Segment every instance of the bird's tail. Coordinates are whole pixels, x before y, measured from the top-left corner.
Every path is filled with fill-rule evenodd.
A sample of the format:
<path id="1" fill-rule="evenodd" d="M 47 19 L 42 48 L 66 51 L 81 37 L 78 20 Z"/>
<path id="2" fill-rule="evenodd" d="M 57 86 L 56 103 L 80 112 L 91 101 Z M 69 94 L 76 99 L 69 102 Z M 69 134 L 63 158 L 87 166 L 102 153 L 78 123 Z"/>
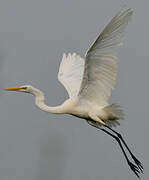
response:
<path id="1" fill-rule="evenodd" d="M 105 107 L 104 108 L 105 111 L 109 114 L 111 118 L 105 122 L 107 126 L 108 125 L 110 127 L 116 127 L 117 125 L 121 125 L 120 124 L 118 120 L 123 120 L 124 118 L 124 113 L 122 109 L 120 108 L 122 107 L 116 104 L 112 104 L 110 105 L 109 105 Z"/>

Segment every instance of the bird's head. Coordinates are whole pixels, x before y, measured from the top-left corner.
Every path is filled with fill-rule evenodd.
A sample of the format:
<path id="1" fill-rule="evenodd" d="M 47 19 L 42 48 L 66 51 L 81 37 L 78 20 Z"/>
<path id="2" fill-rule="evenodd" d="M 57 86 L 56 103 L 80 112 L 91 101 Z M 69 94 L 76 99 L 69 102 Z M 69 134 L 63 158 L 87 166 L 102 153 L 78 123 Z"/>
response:
<path id="1" fill-rule="evenodd" d="M 21 92 L 32 93 L 35 88 L 31 87 L 33 86 L 28 85 L 23 85 L 23 86 L 8 88 L 4 89 L 7 91 L 14 91 Z"/>
<path id="2" fill-rule="evenodd" d="M 44 96 L 43 92 L 36 88 L 30 85 L 23 85 L 23 86 L 8 88 L 4 89 L 7 91 L 13 91 L 22 92 L 29 93 L 37 97 L 35 98 L 38 100 L 44 100 Z"/>

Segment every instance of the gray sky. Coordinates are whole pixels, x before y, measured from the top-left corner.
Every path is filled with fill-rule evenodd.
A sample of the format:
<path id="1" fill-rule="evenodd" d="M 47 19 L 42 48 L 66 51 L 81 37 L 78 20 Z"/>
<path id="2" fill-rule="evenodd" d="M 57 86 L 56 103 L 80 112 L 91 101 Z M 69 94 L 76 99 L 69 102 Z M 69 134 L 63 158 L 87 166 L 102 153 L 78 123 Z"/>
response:
<path id="1" fill-rule="evenodd" d="M 148 98 L 149 87 L 148 83 L 149 71 L 149 43 L 148 39 L 149 25 L 148 16 L 149 18 L 148 1 L 132 0 L 133 1 L 107 0 L 32 0 L 0 0 L 0 55 L 1 63 L 0 76 L 1 88 L 29 84 L 41 89 L 45 93 L 47 105 L 57 105 L 63 102 L 67 98 L 67 94 L 64 88 L 57 80 L 57 74 L 59 65 L 63 52 L 75 52 L 83 56 L 86 50 L 95 38 L 103 28 L 121 7 L 125 5 L 134 9 L 134 14 L 133 19 L 127 30 L 124 46 L 119 51 L 119 69 L 116 87 L 109 102 L 118 103 L 124 108 L 126 116 L 126 120 L 121 122 L 121 126 L 117 128 L 124 136 L 132 150 L 144 165 L 145 170 L 142 179 L 148 179 L 149 174 L 148 171 L 149 164 L 148 155 L 149 146 L 148 139 L 148 128 L 149 124 L 148 115 L 148 109 L 149 105 Z M 24 93 L 13 93 L 1 91 L 0 102 L 0 112 L 1 116 L 0 125 L 0 180 L 7 180 L 92 180 L 115 180 L 138 179 L 129 168 L 116 142 L 110 137 L 88 125 L 86 122 L 74 117 L 67 115 L 53 115 L 41 111 L 34 106 L 34 100 L 32 96 Z"/>

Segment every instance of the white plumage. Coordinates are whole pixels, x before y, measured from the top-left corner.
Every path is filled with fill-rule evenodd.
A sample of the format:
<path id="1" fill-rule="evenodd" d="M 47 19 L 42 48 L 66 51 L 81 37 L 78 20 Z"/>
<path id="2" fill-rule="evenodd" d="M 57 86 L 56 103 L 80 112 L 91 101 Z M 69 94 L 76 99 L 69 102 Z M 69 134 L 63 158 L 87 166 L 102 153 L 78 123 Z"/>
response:
<path id="1" fill-rule="evenodd" d="M 122 44 L 122 40 L 127 25 L 131 18 L 133 10 L 129 9 L 125 10 L 123 9 L 118 12 L 100 34 L 94 42 L 86 53 L 84 59 L 75 53 L 66 55 L 64 52 L 58 74 L 58 80 L 63 84 L 67 91 L 69 95 L 69 99 L 65 101 L 62 105 L 56 107 L 52 107 L 45 105 L 44 100 L 44 96 L 42 92 L 37 89 L 30 86 L 24 86 L 23 85 L 24 89 L 16 89 L 24 92 L 29 92 L 35 95 L 35 104 L 41 109 L 48 112 L 53 113 L 65 113 L 74 115 L 87 120 L 89 124 L 90 120 L 98 123 L 98 128 L 102 125 L 109 125 L 110 127 L 114 126 L 119 125 L 118 119 L 123 119 L 123 113 L 119 106 L 113 104 L 109 106 L 108 101 L 111 91 L 114 87 L 116 78 L 117 70 L 117 56 L 115 55 L 114 48 Z M 7 90 L 13 90 L 11 88 Z"/>
<path id="2" fill-rule="evenodd" d="M 99 36 L 95 41 L 87 52 L 85 56 L 85 64 L 83 59 L 79 56 L 74 53 L 67 56 L 64 53 L 62 60 L 59 71 L 58 78 L 64 86 L 68 92 L 70 97 L 77 96 L 79 91 L 79 96 L 99 105 L 103 105 L 107 104 L 107 101 L 110 96 L 110 90 L 114 88 L 117 70 L 117 57 L 114 52 L 111 52 L 109 48 L 112 48 L 122 44 L 122 39 L 124 35 L 125 29 L 132 16 L 132 9 L 125 10 L 127 11 L 122 10 L 116 14 L 116 15 L 105 28 Z M 84 70 L 84 75 L 83 73 Z"/>
<path id="3" fill-rule="evenodd" d="M 122 44 L 122 39 L 124 35 L 126 27 L 131 18 L 133 10 L 129 9 L 125 10 L 123 9 L 118 12 L 110 22 L 104 29 L 86 53 L 84 59 L 75 53 L 66 55 L 64 53 L 60 66 L 58 76 L 59 81 L 63 84 L 67 91 L 69 95 L 69 99 L 67 100 L 61 105 L 54 107 L 47 106 L 44 102 L 44 97 L 43 93 L 39 90 L 31 86 L 26 85 L 21 87 L 11 88 L 5 90 L 12 90 L 24 92 L 29 92 L 35 96 L 35 104 L 42 110 L 50 113 L 54 113 L 58 114 L 62 113 L 69 114 L 85 119 L 91 125 L 102 130 L 113 137 L 117 140 L 121 148 L 129 166 L 134 172 L 138 176 L 139 169 L 142 172 L 143 167 L 139 161 L 135 157 L 131 152 L 126 144 L 120 135 L 111 129 L 114 132 L 119 136 L 116 137 L 104 129 L 100 128 L 103 126 L 109 128 L 120 124 L 118 120 L 123 118 L 123 113 L 119 106 L 115 104 L 108 105 L 108 100 L 110 96 L 111 91 L 114 87 L 116 78 L 117 70 L 117 57 L 113 49 Z M 130 162 L 122 146 L 121 147 L 120 139 L 128 150 L 131 156 L 135 162 L 137 166 L 136 166 Z"/>
<path id="4" fill-rule="evenodd" d="M 114 126 L 119 125 L 118 119 L 123 119 L 123 113 L 119 106 L 115 105 L 116 104 L 109 105 L 108 100 L 110 96 L 111 91 L 114 87 L 116 78 L 117 68 L 117 57 L 113 48 L 115 48 L 122 44 L 122 40 L 127 25 L 131 18 L 133 10 L 129 9 L 125 10 L 123 9 L 118 12 L 100 34 L 94 42 L 86 53 L 84 59 L 75 53 L 66 55 L 64 52 L 58 74 L 58 80 L 63 84 L 67 91 L 69 95 L 69 99 L 65 101 L 62 105 L 56 107 L 52 107 L 45 105 L 44 100 L 44 96 L 42 92 L 37 89 L 30 86 L 22 86 L 25 87 L 17 90 L 25 92 L 29 92 L 35 95 L 35 104 L 41 109 L 48 112 L 53 113 L 65 113 L 74 115 L 87 120 L 88 124 L 91 121 L 97 122 L 99 127 L 102 125 L 109 125 L 110 127 Z M 13 90 L 11 88 L 6 90 Z M 16 90 L 16 88 L 13 89 Z"/>
<path id="5" fill-rule="evenodd" d="M 117 70 L 117 57 L 112 49 L 122 44 L 122 39 L 124 35 L 126 27 L 131 18 L 132 14 L 131 8 L 126 10 L 122 10 L 116 14 L 116 15 L 105 28 L 89 49 L 86 54 L 84 59 L 74 53 L 71 56 L 70 52 L 68 55 L 64 54 L 61 62 L 59 71 L 58 76 L 59 81 L 63 84 L 67 91 L 71 100 L 73 98 L 78 98 L 78 104 L 84 104 L 84 118 L 90 118 L 103 124 L 107 121 L 108 126 L 114 126 L 120 124 L 116 121 L 119 119 L 123 119 L 123 113 L 121 109 L 120 111 L 120 106 L 108 106 L 108 100 L 110 96 L 111 91 L 114 87 L 116 78 Z M 77 112 L 77 116 L 82 117 L 82 112 Z M 90 116 L 88 117 L 86 114 L 85 107 L 88 104 L 87 114 Z M 106 105 L 108 107 L 105 112 Z M 111 120 L 110 123 L 106 120 Z"/>
<path id="6" fill-rule="evenodd" d="M 65 53 L 64 52 L 62 59 L 59 69 L 58 77 L 59 81 L 63 84 L 66 89 L 68 93 L 70 98 L 75 97 L 78 95 L 82 79 L 83 75 L 84 63 L 85 63 L 83 58 L 82 58 L 78 55 L 75 54 L 77 53 L 73 53 L 71 56 L 70 52 L 67 57 Z"/>

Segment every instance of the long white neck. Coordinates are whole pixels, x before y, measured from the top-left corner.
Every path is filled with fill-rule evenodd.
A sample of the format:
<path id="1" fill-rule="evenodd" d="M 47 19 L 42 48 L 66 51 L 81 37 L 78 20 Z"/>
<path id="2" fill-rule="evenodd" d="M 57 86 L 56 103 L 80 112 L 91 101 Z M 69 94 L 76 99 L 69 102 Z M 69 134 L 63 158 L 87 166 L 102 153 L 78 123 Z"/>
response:
<path id="1" fill-rule="evenodd" d="M 46 112 L 58 114 L 63 114 L 67 112 L 67 106 L 66 108 L 65 103 L 61 105 L 54 107 L 47 106 L 44 102 L 44 94 L 39 90 L 35 88 L 34 88 L 31 93 L 35 96 L 35 102 L 36 106 L 40 108 L 42 110 Z"/>

